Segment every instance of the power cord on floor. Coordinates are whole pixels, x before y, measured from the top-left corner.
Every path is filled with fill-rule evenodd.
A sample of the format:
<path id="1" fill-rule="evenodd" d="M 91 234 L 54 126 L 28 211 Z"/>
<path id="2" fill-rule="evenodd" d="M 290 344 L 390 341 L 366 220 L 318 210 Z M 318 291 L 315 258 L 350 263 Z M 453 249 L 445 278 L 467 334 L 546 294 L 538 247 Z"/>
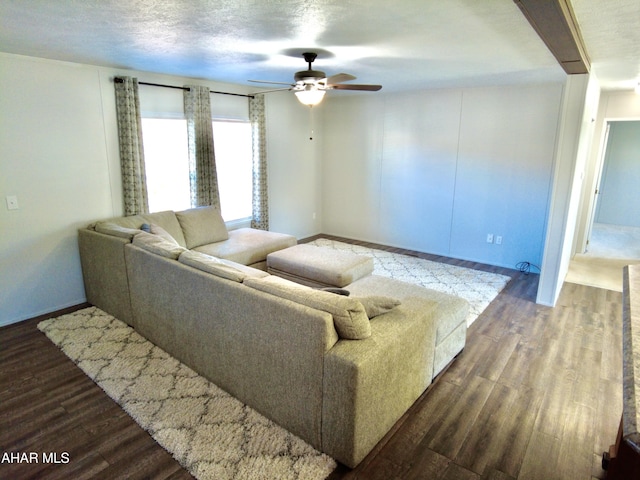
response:
<path id="1" fill-rule="evenodd" d="M 515 268 L 526 275 L 528 275 L 531 271 L 531 267 L 535 268 L 539 271 L 541 271 L 540 267 L 529 262 L 525 261 L 517 263 Z"/>

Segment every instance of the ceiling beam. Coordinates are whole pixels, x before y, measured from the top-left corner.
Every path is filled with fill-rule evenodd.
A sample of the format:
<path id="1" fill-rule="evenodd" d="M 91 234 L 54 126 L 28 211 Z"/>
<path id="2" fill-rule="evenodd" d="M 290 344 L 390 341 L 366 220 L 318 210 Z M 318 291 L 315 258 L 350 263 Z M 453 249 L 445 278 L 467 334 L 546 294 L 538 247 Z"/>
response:
<path id="1" fill-rule="evenodd" d="M 558 61 L 567 74 L 582 74 L 589 73 L 590 63 L 580 32 L 577 21 L 569 0 L 513 0 Z"/>

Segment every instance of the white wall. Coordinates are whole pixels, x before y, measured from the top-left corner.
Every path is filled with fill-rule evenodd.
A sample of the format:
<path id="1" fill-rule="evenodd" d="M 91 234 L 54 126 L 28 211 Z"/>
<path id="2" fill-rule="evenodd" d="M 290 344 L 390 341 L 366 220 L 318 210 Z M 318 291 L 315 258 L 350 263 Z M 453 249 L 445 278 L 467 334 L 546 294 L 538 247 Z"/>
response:
<path id="1" fill-rule="evenodd" d="M 542 253 L 562 87 L 561 83 L 525 86 L 422 91 L 409 94 L 361 95 L 328 99 L 325 114 L 325 141 L 323 167 L 323 186 L 324 232 L 333 234 L 513 268 L 520 260 L 540 264 Z M 503 245 L 488 244 L 485 239 L 489 233 L 502 237 Z"/>
<path id="2" fill-rule="evenodd" d="M 135 75 L 139 80 L 180 86 L 189 83 L 208 85 L 215 90 L 248 93 L 249 88 L 184 78 L 74 64 L 0 53 L 0 232 L 0 326 L 84 302 L 85 298 L 77 246 L 77 228 L 99 219 L 121 215 L 123 211 L 114 94 L 112 79 L 114 75 Z M 298 104 L 286 100 L 267 105 L 283 122 L 269 120 L 267 144 L 275 158 L 269 172 L 273 179 L 270 192 L 273 228 L 303 236 L 318 233 L 319 219 L 313 220 L 313 212 L 318 211 L 317 146 L 310 148 L 307 134 L 308 112 Z M 8 211 L 4 198 L 9 195 L 17 196 L 20 209 Z"/>
<path id="3" fill-rule="evenodd" d="M 270 230 L 289 233 L 299 238 L 305 238 L 321 232 L 322 210 L 320 200 L 321 176 L 319 170 L 319 162 L 322 155 L 323 121 L 323 105 L 311 109 L 300 104 L 292 93 L 284 91 L 266 95 L 267 142 Z"/>
<path id="4" fill-rule="evenodd" d="M 379 240 L 378 221 L 380 207 L 380 185 L 383 132 L 382 126 L 383 122 L 380 112 L 384 110 L 384 97 L 374 96 L 370 101 L 366 101 L 359 96 L 347 97 L 336 97 L 335 99 L 327 98 L 323 101 L 325 124 L 323 143 L 324 151 L 322 162 L 322 184 L 323 232 L 331 234 L 337 234 L 354 239 Z"/>
<path id="5" fill-rule="evenodd" d="M 556 136 L 562 85 L 549 84 L 524 87 L 471 89 L 464 93 L 459 150 L 459 157 L 451 247 L 452 256 L 512 268 L 523 260 L 539 266 L 542 258 Z M 503 236 L 503 245 L 485 243 L 487 233 Z"/>
<path id="6" fill-rule="evenodd" d="M 640 227 L 640 183 L 640 121 L 614 121 L 610 124 L 606 153 L 599 190 L 599 195 L 596 209 L 595 222 L 617 225 Z"/>
<path id="7" fill-rule="evenodd" d="M 587 75 L 573 75 L 567 77 L 562 103 L 562 112 L 559 129 L 553 180 L 553 190 L 550 205 L 546 241 L 540 282 L 538 288 L 537 303 L 554 306 L 559 295 L 567 273 L 575 242 L 574 237 L 578 219 L 583 181 L 594 130 L 594 120 L 597 114 L 599 95 L 599 85 L 595 77 Z"/>
<path id="8" fill-rule="evenodd" d="M 0 60 L 0 188 L 3 203 L 0 210 L 0 324 L 6 324 L 82 302 L 85 298 L 77 249 L 76 228 L 92 218 L 103 216 L 111 212 L 109 169 L 105 144 L 105 131 L 99 73 L 95 68 L 2 55 Z M 20 209 L 8 211 L 4 204 L 5 195 L 17 195 Z"/>

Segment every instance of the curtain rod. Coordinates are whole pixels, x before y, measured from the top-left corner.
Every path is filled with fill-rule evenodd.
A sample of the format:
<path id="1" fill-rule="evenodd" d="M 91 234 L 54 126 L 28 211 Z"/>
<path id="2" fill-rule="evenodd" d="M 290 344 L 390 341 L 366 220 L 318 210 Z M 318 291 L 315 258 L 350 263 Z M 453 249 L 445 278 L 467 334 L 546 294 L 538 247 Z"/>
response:
<path id="1" fill-rule="evenodd" d="M 185 87 L 169 85 L 154 83 L 143 82 L 139 81 L 138 84 L 143 85 L 159 87 L 176 89 L 183 90 L 189 90 L 189 88 Z M 250 95 L 244 94 L 234 93 L 218 91 L 209 90 L 211 94 L 216 94 L 236 96 L 246 97 L 251 98 L 255 98 L 254 95 Z M 114 83 L 121 83 L 123 82 L 122 78 L 118 77 L 114 77 Z"/>

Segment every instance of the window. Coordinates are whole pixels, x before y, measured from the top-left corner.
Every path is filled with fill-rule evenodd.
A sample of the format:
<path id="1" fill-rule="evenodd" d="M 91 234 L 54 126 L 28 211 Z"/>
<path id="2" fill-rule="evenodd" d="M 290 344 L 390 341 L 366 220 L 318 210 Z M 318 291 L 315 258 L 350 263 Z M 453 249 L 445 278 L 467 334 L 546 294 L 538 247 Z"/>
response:
<path id="1" fill-rule="evenodd" d="M 182 210 L 190 207 L 189 165 L 186 120 L 182 119 L 150 118 L 143 118 L 142 122 L 149 207 L 151 212 L 167 210 Z M 239 121 L 213 120 L 214 144 L 222 216 L 227 222 L 252 217 L 252 162 L 251 127 L 249 122 Z"/>
<path id="2" fill-rule="evenodd" d="M 249 122 L 233 121 L 216 121 L 213 124 L 214 146 L 222 215 L 225 221 L 237 220 L 251 217 L 252 213 L 252 149 L 251 126 Z"/>
<path id="3" fill-rule="evenodd" d="M 149 208 L 151 212 L 170 210 L 178 211 L 190 208 L 190 192 L 188 146 L 186 119 L 170 119 L 142 118 L 143 139 Z"/>

